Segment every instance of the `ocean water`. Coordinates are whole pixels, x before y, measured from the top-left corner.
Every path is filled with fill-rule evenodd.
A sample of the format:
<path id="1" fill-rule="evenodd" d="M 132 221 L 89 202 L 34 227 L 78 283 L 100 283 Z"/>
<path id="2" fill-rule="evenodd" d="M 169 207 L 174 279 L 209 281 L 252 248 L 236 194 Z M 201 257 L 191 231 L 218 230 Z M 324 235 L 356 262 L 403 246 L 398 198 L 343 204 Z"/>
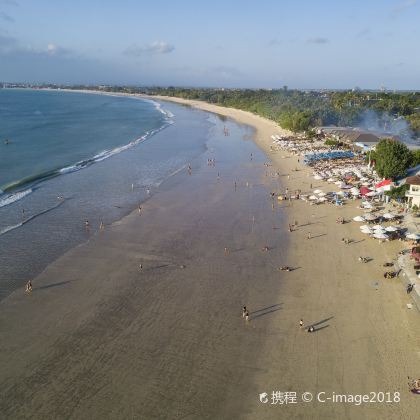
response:
<path id="1" fill-rule="evenodd" d="M 16 90 L 0 90 L 0 300 L 44 269 L 51 262 L 71 248 L 87 240 L 98 231 L 100 223 L 110 224 L 127 214 L 156 192 L 162 182 L 183 169 L 195 158 L 205 151 L 210 129 L 213 125 L 206 114 L 181 106 L 134 98 L 71 92 Z M 88 219 L 91 227 L 88 233 L 84 227 L 84 220 Z M 9 144 L 3 144 L 7 137 Z"/>

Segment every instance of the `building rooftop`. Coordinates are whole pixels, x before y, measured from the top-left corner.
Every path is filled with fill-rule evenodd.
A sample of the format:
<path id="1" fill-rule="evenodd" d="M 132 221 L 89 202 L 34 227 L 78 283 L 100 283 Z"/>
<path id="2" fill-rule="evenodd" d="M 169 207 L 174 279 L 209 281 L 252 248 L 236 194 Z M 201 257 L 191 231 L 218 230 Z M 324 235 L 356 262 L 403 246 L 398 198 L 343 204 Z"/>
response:
<path id="1" fill-rule="evenodd" d="M 414 175 L 416 176 L 411 176 L 406 178 L 406 184 L 413 185 L 420 185 L 420 175 Z"/>

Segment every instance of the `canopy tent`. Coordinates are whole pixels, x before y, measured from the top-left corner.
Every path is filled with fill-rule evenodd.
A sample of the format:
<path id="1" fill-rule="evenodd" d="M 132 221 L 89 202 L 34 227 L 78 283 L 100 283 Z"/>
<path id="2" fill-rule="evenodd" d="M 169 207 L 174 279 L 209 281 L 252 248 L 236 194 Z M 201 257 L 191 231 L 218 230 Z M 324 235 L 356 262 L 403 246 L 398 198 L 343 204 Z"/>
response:
<path id="1" fill-rule="evenodd" d="M 387 239 L 390 237 L 387 234 L 383 233 L 374 233 L 373 236 L 374 238 L 379 239 Z"/>
<path id="2" fill-rule="evenodd" d="M 420 234 L 414 233 L 408 233 L 407 235 L 406 233 L 406 238 L 414 240 L 420 240 Z"/>
<path id="3" fill-rule="evenodd" d="M 371 190 L 365 186 L 362 186 L 360 189 L 360 193 L 363 197 L 364 196 L 368 193 L 372 191 Z"/>
<path id="4" fill-rule="evenodd" d="M 376 184 L 375 187 L 376 190 L 380 190 L 381 192 L 386 191 L 387 191 L 391 190 L 392 186 L 392 180 L 388 179 L 388 180 L 386 179 Z"/>

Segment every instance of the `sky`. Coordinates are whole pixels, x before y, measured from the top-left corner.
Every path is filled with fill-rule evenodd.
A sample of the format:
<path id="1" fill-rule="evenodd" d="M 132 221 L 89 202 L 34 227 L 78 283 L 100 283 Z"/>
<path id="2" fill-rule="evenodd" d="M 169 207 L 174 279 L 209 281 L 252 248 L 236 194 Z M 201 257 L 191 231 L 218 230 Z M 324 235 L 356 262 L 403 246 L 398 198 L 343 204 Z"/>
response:
<path id="1" fill-rule="evenodd" d="M 335 88 L 344 89 L 357 87 L 369 89 L 420 89 L 420 0 L 252 0 L 214 0 L 210 1 L 194 0 L 0 0 L 0 82 L 47 82 L 69 84 L 128 84 L 143 85 L 260 88 L 279 88 L 286 85 L 290 88 L 309 89 Z"/>

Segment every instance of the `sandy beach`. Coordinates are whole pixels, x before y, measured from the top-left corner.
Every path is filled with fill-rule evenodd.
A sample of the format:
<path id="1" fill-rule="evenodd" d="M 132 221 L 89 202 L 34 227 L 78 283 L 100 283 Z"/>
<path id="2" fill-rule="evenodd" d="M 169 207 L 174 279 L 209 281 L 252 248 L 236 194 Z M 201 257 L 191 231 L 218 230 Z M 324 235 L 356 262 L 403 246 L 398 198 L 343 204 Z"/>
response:
<path id="1" fill-rule="evenodd" d="M 395 243 L 380 244 L 365 239 L 354 223 L 336 225 L 338 215 L 349 219 L 359 213 L 354 202 L 340 208 L 325 205 L 309 206 L 301 201 L 279 203 L 270 199 L 269 192 L 323 187 L 309 175 L 310 171 L 284 152 L 270 152 L 271 135 L 285 133 L 275 123 L 242 111 L 173 98 L 153 98 L 172 101 L 221 115 L 255 128 L 255 141 L 260 151 L 250 141 L 252 131 L 229 120 L 224 124 L 243 140 L 232 150 L 222 130 L 207 152 L 194 162 L 191 176 L 184 172 L 164 183 L 158 193 L 143 204 L 141 215 L 136 211 L 57 260 L 34 280 L 34 292 L 29 296 L 18 290 L 0 304 L 0 410 L 6 418 L 212 419 L 304 419 L 417 419 L 419 397 L 408 393 L 407 376 L 420 376 L 420 335 L 417 328 L 419 312 L 405 308 L 409 300 L 399 280 L 383 280 L 382 262 L 393 259 L 402 244 Z M 324 398 L 336 394 L 390 393 L 392 402 L 355 404 L 315 401 L 321 391 Z M 296 393 L 297 402 L 272 404 L 272 391 Z M 317 331 L 311 335 L 298 327 L 301 317 L 306 325 L 316 325 Z M 234 149 L 239 155 L 234 164 L 223 160 Z M 246 324 L 241 314 L 244 303 L 250 310 L 250 320 Z M 366 264 L 358 263 L 358 255 L 369 255 L 373 260 Z M 302 402 L 302 393 L 312 393 L 314 401 Z M 280 264 L 295 268 L 290 272 L 278 272 Z M 288 224 L 298 221 L 298 227 L 289 234 Z M 216 158 L 216 167 L 205 165 L 208 158 Z M 340 238 L 350 237 L 355 241 L 345 246 Z M 260 394 L 266 392 L 267 403 L 260 402 Z M 394 392 L 400 393 L 400 402 L 394 401 Z M 275 179 L 269 175 L 277 171 L 281 176 Z"/>

